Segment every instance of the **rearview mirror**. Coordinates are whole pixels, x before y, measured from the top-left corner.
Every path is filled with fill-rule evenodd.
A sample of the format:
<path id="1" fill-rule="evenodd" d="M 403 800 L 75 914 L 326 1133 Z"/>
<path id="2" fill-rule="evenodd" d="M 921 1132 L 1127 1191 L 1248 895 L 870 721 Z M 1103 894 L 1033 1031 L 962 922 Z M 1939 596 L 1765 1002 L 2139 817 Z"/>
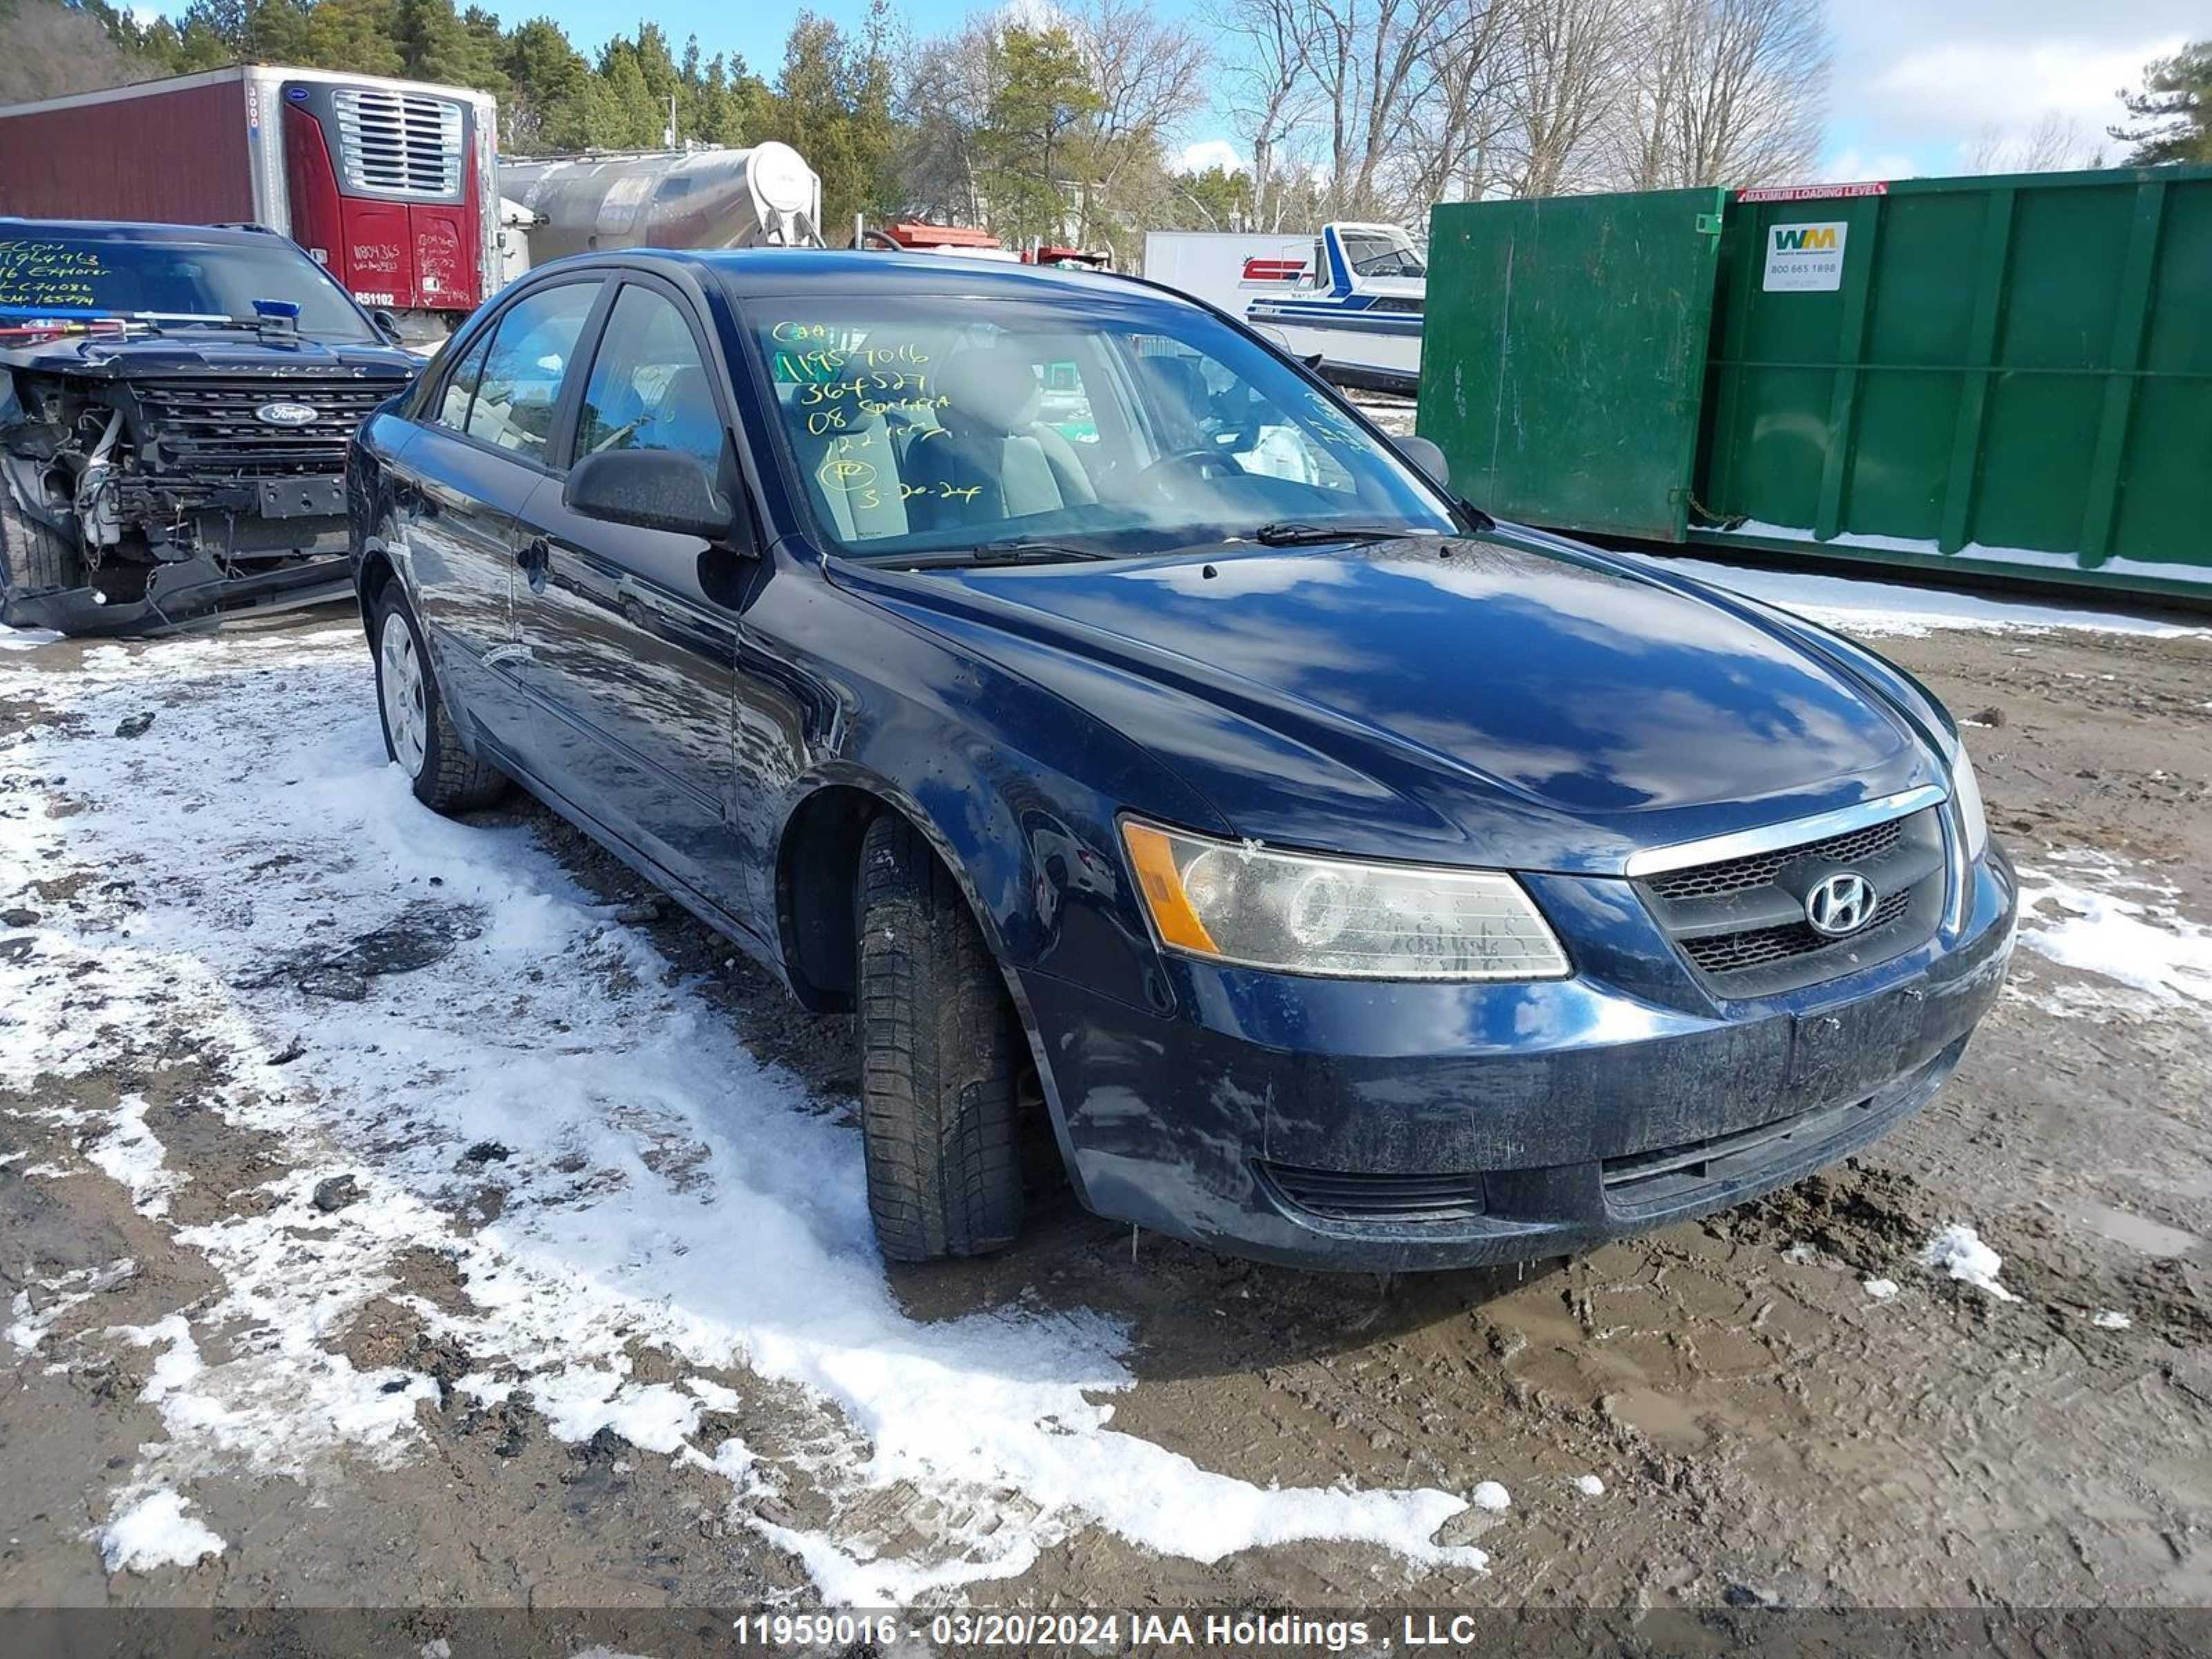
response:
<path id="1" fill-rule="evenodd" d="M 705 467 L 693 456 L 676 452 L 643 449 L 608 451 L 583 458 L 569 472 L 562 495 L 566 507 L 582 516 L 607 522 L 691 536 L 714 542 L 726 542 L 732 533 L 732 509 L 720 498 Z"/>
<path id="2" fill-rule="evenodd" d="M 372 321 L 386 343 L 392 344 L 404 344 L 404 335 L 397 315 L 392 309 L 379 307 L 372 309 L 369 313 Z"/>
<path id="3" fill-rule="evenodd" d="M 1412 434 L 1396 436 L 1392 441 L 1401 458 L 1440 489 L 1449 489 L 1449 462 L 1441 448 L 1431 441 Z"/>

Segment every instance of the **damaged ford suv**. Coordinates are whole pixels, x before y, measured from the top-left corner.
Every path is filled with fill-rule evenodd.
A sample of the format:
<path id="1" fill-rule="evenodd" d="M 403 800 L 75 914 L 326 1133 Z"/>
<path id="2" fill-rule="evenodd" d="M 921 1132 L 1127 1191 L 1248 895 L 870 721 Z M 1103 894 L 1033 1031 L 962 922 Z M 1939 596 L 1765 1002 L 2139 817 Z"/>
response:
<path id="1" fill-rule="evenodd" d="M 2017 892 L 1953 720 L 1910 677 L 1849 641 L 1723 591 L 1490 517 L 1450 495 L 1433 446 L 1388 441 L 1317 378 L 1216 311 L 1129 280 L 893 255 L 632 252 L 544 266 L 472 319 L 408 399 L 366 422 L 351 459 L 360 599 L 388 751 L 425 805 L 459 811 L 519 781 L 767 964 L 807 1006 L 855 1012 L 868 1199 L 884 1253 L 908 1261 L 1005 1245 L 1022 1221 L 1028 1146 L 1057 1149 L 1081 1200 L 1099 1213 L 1235 1253 L 1331 1268 L 1439 1267 L 1566 1252 L 1765 1192 L 1867 1144 L 1931 1098 L 2000 992 L 2013 944 Z"/>
<path id="2" fill-rule="evenodd" d="M 0 623 L 81 633 L 150 632 L 219 611 L 322 600 L 347 591 L 343 454 L 353 429 L 368 410 L 404 389 L 419 365 L 297 245 L 263 229 L 0 220 Z"/>

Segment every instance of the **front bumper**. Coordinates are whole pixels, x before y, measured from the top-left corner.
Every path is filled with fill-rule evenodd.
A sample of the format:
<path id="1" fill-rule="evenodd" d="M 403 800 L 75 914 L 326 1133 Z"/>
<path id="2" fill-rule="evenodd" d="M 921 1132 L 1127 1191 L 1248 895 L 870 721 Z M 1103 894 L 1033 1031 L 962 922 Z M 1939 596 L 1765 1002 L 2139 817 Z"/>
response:
<path id="1" fill-rule="evenodd" d="M 1975 867 L 1963 921 L 1900 958 L 1778 997 L 1723 1004 L 1703 992 L 1617 882 L 1545 877 L 1529 882 L 1547 914 L 1589 921 L 1606 943 L 1582 953 L 1577 978 L 1534 985 L 1371 984 L 1311 980 L 1172 960 L 1172 1009 L 1139 1010 L 1042 973 L 1022 975 L 1046 1084 L 1079 1194 L 1096 1212 L 1231 1253 L 1300 1267 L 1375 1272 L 1462 1267 L 1583 1251 L 1611 1238 L 1723 1208 L 1790 1182 L 1870 1141 L 1922 1106 L 1956 1067 L 1972 1030 L 1996 1000 L 2010 959 L 2018 896 L 2011 868 L 1995 848 Z"/>
<path id="2" fill-rule="evenodd" d="M 205 552 L 182 562 L 150 566 L 144 597 L 103 601 L 92 586 L 0 595 L 0 621 L 12 627 L 51 629 L 69 635 L 151 635 L 234 613 L 279 611 L 349 598 L 352 591 L 351 572 L 340 533 L 321 536 L 306 557 L 239 576 L 228 574 Z"/>

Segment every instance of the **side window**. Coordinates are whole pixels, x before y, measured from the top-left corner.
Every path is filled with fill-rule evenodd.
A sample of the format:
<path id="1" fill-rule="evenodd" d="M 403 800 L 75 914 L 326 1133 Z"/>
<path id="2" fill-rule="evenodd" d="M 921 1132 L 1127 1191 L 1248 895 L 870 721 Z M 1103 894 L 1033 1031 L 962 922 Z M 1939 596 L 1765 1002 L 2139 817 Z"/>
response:
<path id="1" fill-rule="evenodd" d="M 429 416 L 435 423 L 457 430 L 465 430 L 471 404 L 477 390 L 491 336 L 489 330 L 447 378 L 437 405 Z"/>
<path id="2" fill-rule="evenodd" d="M 1097 444 L 1100 434 L 1092 399 L 1079 364 L 1070 358 L 1047 362 L 1039 366 L 1042 389 L 1038 419 L 1073 443 Z"/>
<path id="3" fill-rule="evenodd" d="M 470 436 L 534 461 L 544 458 L 563 380 L 582 327 L 601 290 L 599 282 L 569 283 L 531 295 L 512 306 L 498 320 L 465 428 Z"/>
<path id="4" fill-rule="evenodd" d="M 576 457 L 623 448 L 672 451 L 694 455 L 713 473 L 721 460 L 726 435 L 708 374 L 690 326 L 678 306 L 654 289 L 634 283 L 623 288 L 611 308 L 586 382 L 578 427 Z"/>

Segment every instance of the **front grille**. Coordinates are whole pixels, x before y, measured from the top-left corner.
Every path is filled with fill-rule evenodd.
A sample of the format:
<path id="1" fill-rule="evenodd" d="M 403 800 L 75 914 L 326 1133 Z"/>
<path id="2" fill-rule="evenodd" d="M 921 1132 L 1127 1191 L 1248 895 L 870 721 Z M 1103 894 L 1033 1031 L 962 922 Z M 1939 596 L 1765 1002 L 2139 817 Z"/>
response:
<path id="1" fill-rule="evenodd" d="M 1485 1206 L 1480 1174 L 1394 1174 L 1315 1170 L 1267 1162 L 1258 1168 L 1286 1204 L 1323 1220 L 1396 1223 L 1432 1223 L 1469 1219 L 1480 1216 Z"/>
<path id="2" fill-rule="evenodd" d="M 163 471 L 201 477 L 246 477 L 341 471 L 347 444 L 363 417 L 404 385 L 397 380 L 296 376 L 212 376 L 136 383 L 146 436 L 158 444 Z M 316 410 L 316 418 L 301 427 L 279 426 L 258 419 L 255 410 L 272 402 L 300 403 Z"/>
<path id="3" fill-rule="evenodd" d="M 352 190 L 428 198 L 457 198 L 461 187 L 464 119 L 462 106 L 452 100 L 381 88 L 343 88 L 333 94 L 345 181 Z"/>
<path id="4" fill-rule="evenodd" d="M 1666 873 L 1649 878 L 1648 886 L 1660 897 L 1670 901 L 1723 896 L 1769 884 L 1788 865 L 1808 859 L 1844 867 L 1878 859 L 1895 848 L 1902 838 L 1905 820 L 1892 819 L 1814 843 L 1753 854 Z"/>
<path id="5" fill-rule="evenodd" d="M 1824 935 L 1804 921 L 1683 940 L 1683 948 L 1698 967 L 1710 974 L 1726 974 L 1763 966 L 1832 948 L 1863 943 L 1865 936 L 1901 918 L 1914 896 L 1910 890 L 1893 893 L 1879 899 L 1871 920 L 1861 929 L 1843 938 Z"/>
<path id="6" fill-rule="evenodd" d="M 1644 877 L 1638 886 L 1656 923 L 1674 940 L 1687 962 L 1725 996 L 1771 995 L 1890 959 L 1926 940 L 1938 923 L 1946 878 L 1943 832 L 1938 809 L 1929 807 L 1815 840 Z M 1863 927 L 1840 939 L 1819 933 L 1806 920 L 1806 897 L 1817 882 L 1841 870 L 1856 872 L 1870 882 L 1877 896 L 1874 914 Z"/>

